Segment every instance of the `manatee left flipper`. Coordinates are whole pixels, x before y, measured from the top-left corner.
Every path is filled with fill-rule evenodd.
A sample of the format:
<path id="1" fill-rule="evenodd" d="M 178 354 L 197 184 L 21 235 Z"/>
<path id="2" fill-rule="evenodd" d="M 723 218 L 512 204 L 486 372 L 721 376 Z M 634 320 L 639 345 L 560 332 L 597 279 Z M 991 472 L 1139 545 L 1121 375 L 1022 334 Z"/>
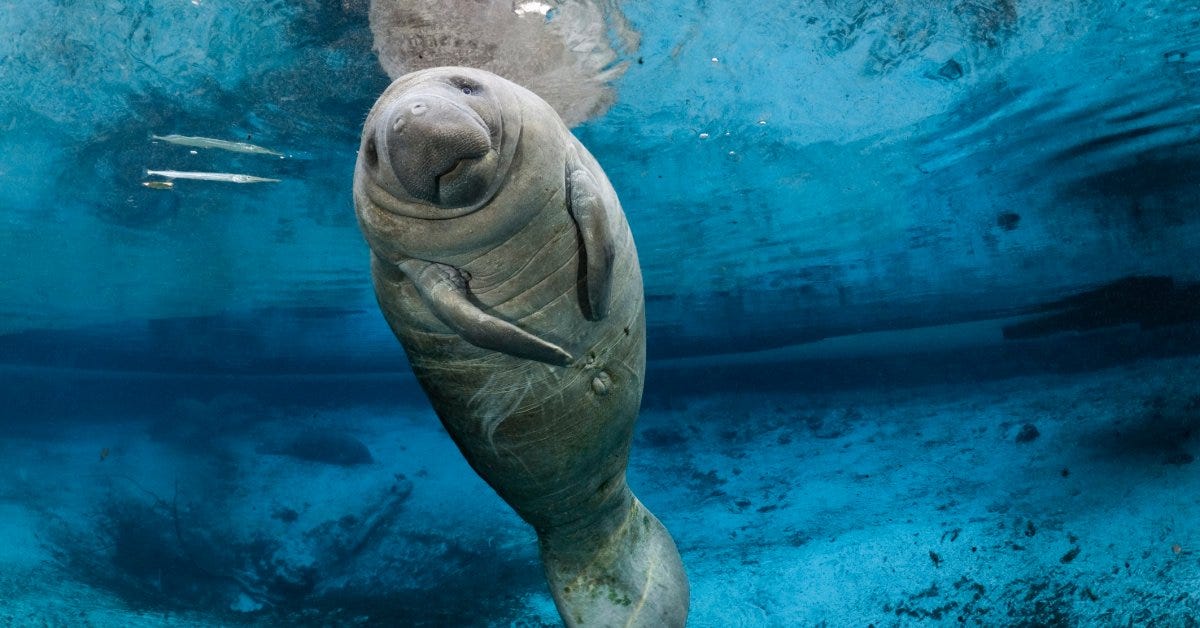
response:
<path id="1" fill-rule="evenodd" d="M 470 300 L 466 279 L 459 270 L 448 265 L 409 258 L 396 266 L 413 282 L 425 302 L 436 317 L 471 344 L 517 357 L 530 359 L 558 366 L 568 366 L 574 358 L 565 350 L 485 312 Z"/>
<path id="2" fill-rule="evenodd" d="M 615 252 L 615 245 L 610 229 L 609 213 L 600 194 L 600 187 L 591 173 L 581 165 L 568 166 L 567 178 L 568 194 L 568 208 L 581 234 L 586 271 L 586 284 L 587 306 L 585 313 L 588 319 L 595 321 L 603 319 L 608 311 L 612 269 Z"/>

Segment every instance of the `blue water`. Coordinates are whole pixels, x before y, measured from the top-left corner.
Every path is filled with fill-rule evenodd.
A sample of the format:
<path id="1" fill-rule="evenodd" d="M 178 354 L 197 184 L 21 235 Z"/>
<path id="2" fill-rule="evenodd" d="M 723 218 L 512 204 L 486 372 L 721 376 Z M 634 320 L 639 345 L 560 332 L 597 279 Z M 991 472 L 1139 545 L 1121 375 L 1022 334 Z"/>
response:
<path id="1" fill-rule="evenodd" d="M 692 582 L 692 625 L 1198 625 L 1200 570 L 1200 326 L 1200 5 L 1169 0 L 944 2 L 549 2 L 547 16 L 518 3 L 414 2 L 401 12 L 382 0 L 0 1 L 0 495 L 0 625 L 558 625 L 530 531 L 471 471 L 440 427 L 375 304 L 349 189 L 363 119 L 397 66 L 482 62 L 545 91 L 612 179 L 634 234 L 645 279 L 649 364 L 629 483 L 674 534 Z M 279 180 L 246 184 L 178 179 L 164 190 L 146 170 L 224 172 Z M 279 154 L 243 153 L 153 139 L 174 134 L 248 142 Z"/>

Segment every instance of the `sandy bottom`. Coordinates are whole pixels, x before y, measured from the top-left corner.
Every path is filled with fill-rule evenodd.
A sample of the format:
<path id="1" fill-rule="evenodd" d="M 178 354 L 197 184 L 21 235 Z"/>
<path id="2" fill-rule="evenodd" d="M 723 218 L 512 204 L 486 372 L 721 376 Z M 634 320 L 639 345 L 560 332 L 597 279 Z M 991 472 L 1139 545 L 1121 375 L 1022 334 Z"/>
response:
<path id="1" fill-rule="evenodd" d="M 692 581 L 692 626 L 1097 625 L 1196 626 L 1200 610 L 1200 358 L 1148 362 L 1091 373 L 1019 378 L 968 386 L 839 392 L 822 395 L 753 394 L 683 397 L 642 412 L 629 473 L 631 487 L 674 534 Z M 174 416 L 101 425 L 71 420 L 0 441 L 0 626 L 431 625 L 557 626 L 557 617 L 541 576 L 532 532 L 471 472 L 423 400 L 398 400 L 394 407 L 255 408 L 247 399 L 182 400 Z M 367 445 L 374 462 L 345 466 L 285 452 L 288 435 L 316 428 Z"/>

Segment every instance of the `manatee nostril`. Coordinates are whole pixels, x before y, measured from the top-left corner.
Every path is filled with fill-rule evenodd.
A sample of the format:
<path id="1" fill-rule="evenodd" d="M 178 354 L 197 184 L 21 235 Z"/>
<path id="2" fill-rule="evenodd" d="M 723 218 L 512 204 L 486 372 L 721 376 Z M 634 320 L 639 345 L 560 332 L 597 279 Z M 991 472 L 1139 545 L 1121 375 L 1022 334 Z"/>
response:
<path id="1" fill-rule="evenodd" d="M 411 105 L 410 110 L 411 115 L 421 115 L 425 113 L 428 109 L 428 105 L 423 102 L 416 102 Z"/>
<path id="2" fill-rule="evenodd" d="M 403 126 L 404 122 L 403 118 L 397 117 L 393 122 L 390 129 L 394 132 L 399 132 Z"/>

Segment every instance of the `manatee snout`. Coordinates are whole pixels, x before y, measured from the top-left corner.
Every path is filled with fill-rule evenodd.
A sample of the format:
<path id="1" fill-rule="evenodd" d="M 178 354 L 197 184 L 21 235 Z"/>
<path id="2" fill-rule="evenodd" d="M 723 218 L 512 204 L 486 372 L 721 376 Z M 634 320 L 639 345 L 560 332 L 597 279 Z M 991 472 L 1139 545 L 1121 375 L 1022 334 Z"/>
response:
<path id="1" fill-rule="evenodd" d="M 487 124 L 477 112 L 436 93 L 417 93 L 404 96 L 389 106 L 376 131 L 376 153 L 386 155 L 388 164 L 397 182 L 414 199 L 446 207 L 452 207 L 472 203 L 488 189 L 488 161 L 495 162 L 492 141 L 492 133 Z"/>

